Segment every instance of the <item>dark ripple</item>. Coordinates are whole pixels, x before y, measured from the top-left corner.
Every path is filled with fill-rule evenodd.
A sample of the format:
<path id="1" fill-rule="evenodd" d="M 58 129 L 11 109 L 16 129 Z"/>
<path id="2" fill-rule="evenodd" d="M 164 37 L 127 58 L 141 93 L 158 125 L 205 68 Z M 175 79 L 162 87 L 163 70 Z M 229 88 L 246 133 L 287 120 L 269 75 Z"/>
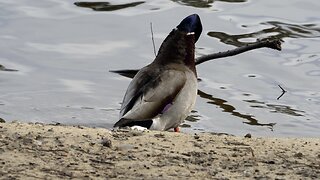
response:
<path id="1" fill-rule="evenodd" d="M 192 114 L 188 116 L 185 120 L 191 122 L 196 122 L 200 120 L 201 116 L 199 114 L 195 114 L 198 112 L 194 110 L 192 110 L 191 113 Z"/>
<path id="2" fill-rule="evenodd" d="M 309 76 L 320 76 L 320 70 L 311 70 L 313 71 L 308 71 L 306 74 Z"/>
<path id="3" fill-rule="evenodd" d="M 196 0 L 172 0 L 172 1 L 182 5 L 189 6 L 191 6 L 199 8 L 207 8 L 212 7 L 213 0 L 206 1 Z"/>

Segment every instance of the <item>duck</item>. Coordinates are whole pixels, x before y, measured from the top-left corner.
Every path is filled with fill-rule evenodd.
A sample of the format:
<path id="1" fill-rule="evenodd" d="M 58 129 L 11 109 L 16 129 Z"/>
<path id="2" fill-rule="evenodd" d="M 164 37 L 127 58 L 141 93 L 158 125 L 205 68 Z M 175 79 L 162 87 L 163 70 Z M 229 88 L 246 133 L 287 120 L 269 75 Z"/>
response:
<path id="1" fill-rule="evenodd" d="M 195 14 L 191 14 L 182 20 L 169 34 L 162 43 L 156 56 L 153 62 L 139 70 L 130 83 L 127 89 L 123 99 L 120 111 L 119 119 L 114 125 L 115 128 L 131 127 L 140 127 L 145 129 L 163 131 L 167 131 L 173 128 L 177 133 L 179 130 L 179 126 L 186 118 L 194 107 L 197 95 L 197 73 L 195 65 L 195 44 L 198 40 L 202 31 L 202 24 L 199 15 Z"/>

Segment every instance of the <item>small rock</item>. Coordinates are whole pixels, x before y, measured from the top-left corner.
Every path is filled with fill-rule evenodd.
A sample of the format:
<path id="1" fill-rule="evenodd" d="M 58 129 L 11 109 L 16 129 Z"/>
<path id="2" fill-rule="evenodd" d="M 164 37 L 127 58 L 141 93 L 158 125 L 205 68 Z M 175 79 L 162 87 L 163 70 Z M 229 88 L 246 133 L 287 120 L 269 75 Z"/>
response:
<path id="1" fill-rule="evenodd" d="M 35 140 L 43 140 L 44 138 L 42 136 L 38 135 L 35 137 Z"/>
<path id="2" fill-rule="evenodd" d="M 200 143 L 194 142 L 193 144 L 194 146 L 202 149 L 203 147 L 204 146 Z"/>
<path id="3" fill-rule="evenodd" d="M 248 133 L 243 137 L 247 138 L 251 138 L 253 136 L 249 133 Z"/>
<path id="4" fill-rule="evenodd" d="M 86 138 L 91 138 L 91 136 L 87 134 L 83 134 L 82 136 Z"/>
<path id="5" fill-rule="evenodd" d="M 130 136 L 142 136 L 144 131 L 140 131 L 134 130 L 133 131 L 132 130 L 130 134 L 132 135 Z"/>
<path id="6" fill-rule="evenodd" d="M 78 125 L 79 126 L 75 126 L 80 129 L 84 129 L 84 126 Z"/>
<path id="7" fill-rule="evenodd" d="M 112 146 L 112 141 L 110 139 L 104 138 L 101 140 L 101 143 L 103 146 L 111 148 Z"/>
<path id="8" fill-rule="evenodd" d="M 267 161 L 264 162 L 267 164 L 275 164 L 275 161 L 271 160 Z"/>
<path id="9" fill-rule="evenodd" d="M 40 122 L 36 122 L 33 124 L 38 125 L 42 125 L 43 127 L 44 123 Z"/>
<path id="10" fill-rule="evenodd" d="M 57 126 L 61 126 L 62 124 L 59 122 L 55 122 L 51 125 Z"/>
<path id="11" fill-rule="evenodd" d="M 124 151 L 129 150 L 130 150 L 134 148 L 134 146 L 130 144 L 123 144 L 118 146 L 117 145 L 116 150 Z"/>
<path id="12" fill-rule="evenodd" d="M 0 119 L 0 123 L 5 123 L 5 120 L 1 118 Z"/>
<path id="13" fill-rule="evenodd" d="M 198 134 L 194 134 L 194 138 L 197 139 L 201 138 L 200 137 Z"/>
<path id="14" fill-rule="evenodd" d="M 34 140 L 34 144 L 35 144 L 39 146 L 43 145 L 42 144 L 42 141 L 36 140 Z"/>
<path id="15" fill-rule="evenodd" d="M 158 134 L 153 135 L 158 138 L 165 138 L 165 135 L 161 133 L 159 134 Z"/>
<path id="16" fill-rule="evenodd" d="M 33 166 L 37 165 L 37 164 L 33 162 L 29 162 L 30 167 L 31 166 Z"/>
<path id="17" fill-rule="evenodd" d="M 234 153 L 230 155 L 232 156 L 230 157 L 238 157 L 238 155 Z"/>
<path id="18" fill-rule="evenodd" d="M 29 138 L 24 138 L 23 137 L 22 142 L 24 145 L 32 144 L 33 142 L 33 140 Z"/>
<path id="19" fill-rule="evenodd" d="M 251 175 L 252 174 L 248 171 L 245 171 L 243 172 L 245 177 L 250 177 Z"/>
<path id="20" fill-rule="evenodd" d="M 295 154 L 292 156 L 299 158 L 303 157 L 303 154 L 300 152 Z"/>

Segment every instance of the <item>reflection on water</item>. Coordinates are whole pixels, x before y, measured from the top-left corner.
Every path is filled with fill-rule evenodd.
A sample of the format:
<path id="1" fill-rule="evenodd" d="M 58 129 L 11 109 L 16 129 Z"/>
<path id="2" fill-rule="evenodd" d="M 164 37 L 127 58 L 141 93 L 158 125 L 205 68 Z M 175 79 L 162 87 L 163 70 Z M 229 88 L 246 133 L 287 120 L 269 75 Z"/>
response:
<path id="1" fill-rule="evenodd" d="M 200 90 L 198 90 L 198 95 L 202 98 L 209 100 L 207 103 L 216 105 L 223 109 L 223 112 L 227 112 L 234 116 L 247 120 L 247 122 L 243 122 L 250 125 L 262 126 L 266 126 L 270 128 L 271 129 L 273 129 L 273 126 L 277 123 L 259 123 L 257 119 L 253 118 L 255 117 L 251 115 L 240 114 L 242 113 L 236 111 L 235 107 L 229 104 L 227 104 L 227 101 L 219 98 L 214 97 L 211 95 L 204 92 Z"/>
<path id="2" fill-rule="evenodd" d="M 120 4 L 115 4 L 117 5 L 112 4 L 109 2 L 89 2 L 83 1 L 85 2 L 75 2 L 74 4 L 79 7 L 90 8 L 95 11 L 114 11 L 131 7 L 134 7 L 139 5 L 145 3 L 145 1 L 140 1 L 128 3 Z M 186 6 L 190 6 L 198 8 L 210 8 L 214 2 L 214 0 L 170 0 L 172 1 L 179 4 Z M 245 2 L 248 0 L 216 0 L 218 1 L 230 3 L 238 3 Z"/>
<path id="3" fill-rule="evenodd" d="M 136 2 L 127 3 L 123 4 L 113 5 L 108 2 L 76 2 L 74 3 L 75 5 L 80 7 L 91 8 L 92 10 L 99 11 L 113 11 L 127 8 L 131 7 L 135 7 L 136 6 L 144 3 L 146 1 L 138 1 Z"/>
<path id="4" fill-rule="evenodd" d="M 250 107 L 255 108 L 268 109 L 273 113 L 280 113 L 289 115 L 294 116 L 305 116 L 301 113 L 305 113 L 304 111 L 293 109 L 292 107 L 284 105 L 268 104 L 267 104 L 264 102 L 259 101 L 255 100 L 245 100 L 243 101 L 248 102 L 253 104 L 255 105 L 250 105 Z"/>
<path id="5" fill-rule="evenodd" d="M 202 0 L 171 0 L 174 2 L 184 5 L 196 7 L 201 8 L 207 8 L 213 6 L 211 5 L 213 2 L 213 0 L 206 0 L 208 1 Z"/>
<path id="6" fill-rule="evenodd" d="M 320 76 L 320 70 L 313 70 L 306 73 L 308 76 Z"/>
<path id="7" fill-rule="evenodd" d="M 91 87 L 93 84 L 93 83 L 89 81 L 79 80 L 74 80 L 64 79 L 60 79 L 61 83 L 65 86 L 67 91 L 83 93 L 92 93 L 92 91 L 93 91 Z"/>
<path id="8" fill-rule="evenodd" d="M 268 28 L 255 32 L 245 34 L 231 35 L 227 33 L 223 32 L 216 32 L 212 31 L 208 33 L 209 36 L 214 37 L 220 39 L 220 41 L 226 44 L 237 46 L 237 47 L 242 46 L 248 44 L 248 42 L 244 42 L 243 38 L 244 39 L 255 38 L 272 38 L 281 39 L 290 37 L 293 38 L 313 38 L 320 37 L 320 28 L 315 24 L 293 24 L 276 21 L 267 21 L 269 22 L 264 22 L 260 24 L 262 25 L 266 25 L 271 26 L 273 27 Z M 242 27 L 249 27 L 246 25 L 242 25 Z"/>
<path id="9" fill-rule="evenodd" d="M 212 5 L 214 2 L 214 0 L 172 0 L 172 1 L 183 5 L 196 7 L 199 8 L 207 8 L 212 7 Z M 232 3 L 238 3 L 245 2 L 248 0 L 215 0 L 218 1 Z"/>
<path id="10" fill-rule="evenodd" d="M 0 64 L 0 71 L 19 71 L 15 69 L 11 69 L 7 68 L 4 66 Z"/>
<path id="11" fill-rule="evenodd" d="M 218 1 L 232 3 L 238 3 L 245 2 L 248 0 L 216 0 Z"/>
<path id="12" fill-rule="evenodd" d="M 114 53 L 121 48 L 127 48 L 133 45 L 131 44 L 133 43 L 126 41 L 103 41 L 105 42 L 85 43 L 68 43 L 52 44 L 54 43 L 49 44 L 41 43 L 26 43 L 27 47 L 34 51 L 34 50 L 41 51 L 53 52 L 78 56 L 91 56 L 102 55 L 108 53 Z"/>
<path id="13" fill-rule="evenodd" d="M 276 21 L 271 21 L 263 23 L 260 24 L 266 25 L 270 25 L 274 26 L 274 30 L 270 30 L 273 28 L 267 30 L 266 33 L 273 32 L 279 32 L 279 36 L 277 36 L 275 37 L 282 38 L 286 37 L 299 38 L 299 37 L 306 38 L 311 38 L 320 37 L 320 28 L 315 24 L 300 24 L 302 25 L 297 24 L 293 24 Z"/>

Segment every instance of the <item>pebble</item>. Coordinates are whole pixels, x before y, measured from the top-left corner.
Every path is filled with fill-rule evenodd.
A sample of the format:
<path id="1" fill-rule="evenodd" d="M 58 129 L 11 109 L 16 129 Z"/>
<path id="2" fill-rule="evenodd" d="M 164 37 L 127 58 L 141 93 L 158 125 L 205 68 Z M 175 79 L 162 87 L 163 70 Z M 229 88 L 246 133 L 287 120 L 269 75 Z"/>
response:
<path id="1" fill-rule="evenodd" d="M 103 138 L 100 143 L 105 147 L 107 147 L 111 148 L 112 146 L 112 141 L 110 139 L 104 138 Z"/>
<path id="2" fill-rule="evenodd" d="M 123 144 L 118 146 L 117 145 L 116 150 L 124 151 L 127 151 L 135 148 L 134 147 L 134 146 L 130 144 Z"/>
<path id="3" fill-rule="evenodd" d="M 297 153 L 292 156 L 299 158 L 303 157 L 303 154 L 300 152 Z"/>
<path id="4" fill-rule="evenodd" d="M 250 177 L 251 175 L 252 174 L 248 171 L 245 171 L 243 172 L 245 177 Z"/>
<path id="5" fill-rule="evenodd" d="M 165 138 L 165 135 L 161 133 L 159 134 L 158 134 L 153 135 L 158 138 Z"/>
<path id="6" fill-rule="evenodd" d="M 36 140 L 34 140 L 34 144 L 35 144 L 39 146 L 43 145 L 42 144 L 42 141 Z"/>

